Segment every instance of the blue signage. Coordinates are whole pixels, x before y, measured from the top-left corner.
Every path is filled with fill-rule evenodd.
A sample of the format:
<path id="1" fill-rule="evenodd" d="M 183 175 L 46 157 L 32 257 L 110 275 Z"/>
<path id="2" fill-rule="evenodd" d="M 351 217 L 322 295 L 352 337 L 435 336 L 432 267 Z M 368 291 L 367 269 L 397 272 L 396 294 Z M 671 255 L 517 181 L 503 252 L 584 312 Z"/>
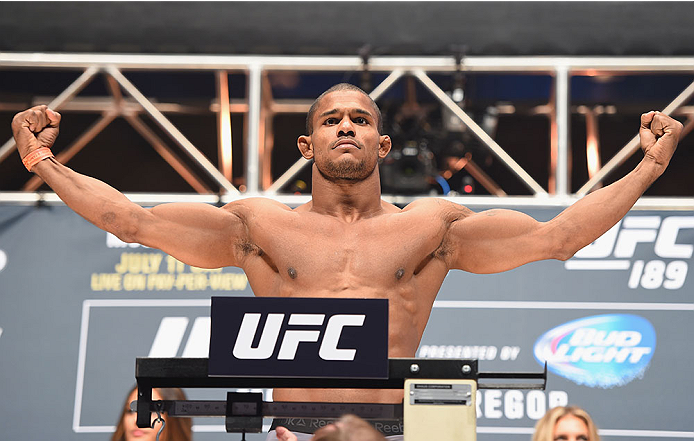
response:
<path id="1" fill-rule="evenodd" d="M 558 326 L 544 333 L 534 344 L 534 354 L 537 361 L 543 366 L 547 361 L 547 369 L 578 384 L 590 387 L 608 388 L 625 385 L 635 379 L 642 377 L 654 354 L 656 345 L 656 333 L 650 322 L 642 317 L 629 314 L 608 314 L 581 318 Z"/>

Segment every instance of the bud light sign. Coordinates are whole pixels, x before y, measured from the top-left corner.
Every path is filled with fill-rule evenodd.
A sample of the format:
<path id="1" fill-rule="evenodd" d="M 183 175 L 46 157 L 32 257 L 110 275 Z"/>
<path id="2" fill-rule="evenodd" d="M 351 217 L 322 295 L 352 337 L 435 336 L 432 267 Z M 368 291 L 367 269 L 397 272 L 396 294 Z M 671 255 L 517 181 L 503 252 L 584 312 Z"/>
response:
<path id="1" fill-rule="evenodd" d="M 628 314 L 608 314 L 582 318 L 566 323 L 548 331 L 537 340 L 534 346 L 534 354 L 537 361 L 542 365 L 546 362 L 549 370 L 578 384 L 590 387 L 608 388 L 625 385 L 634 379 L 642 377 L 650 362 L 655 351 L 656 341 L 655 330 L 649 321 L 642 317 Z"/>

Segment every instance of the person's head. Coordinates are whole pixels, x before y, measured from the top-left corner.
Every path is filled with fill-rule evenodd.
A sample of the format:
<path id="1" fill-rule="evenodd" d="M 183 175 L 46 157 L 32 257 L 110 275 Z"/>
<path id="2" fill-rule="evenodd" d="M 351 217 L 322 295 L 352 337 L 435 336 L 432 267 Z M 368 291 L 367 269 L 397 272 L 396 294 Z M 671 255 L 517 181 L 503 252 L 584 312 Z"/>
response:
<path id="1" fill-rule="evenodd" d="M 138 428 L 136 423 L 137 413 L 130 411 L 130 403 L 137 399 L 137 388 L 133 388 L 129 393 L 125 401 L 116 429 L 111 437 L 111 441 L 155 441 L 157 433 L 161 427 L 161 423 L 157 423 L 153 428 Z M 165 426 L 159 441 L 190 441 L 192 438 L 192 420 L 189 418 L 167 418 L 166 414 L 161 414 L 165 421 Z M 180 388 L 160 388 L 152 390 L 152 397 L 153 401 L 160 400 L 187 400 L 185 393 Z M 152 421 L 156 420 L 156 413 L 152 413 Z"/>
<path id="2" fill-rule="evenodd" d="M 307 135 L 301 135 L 296 143 L 304 158 L 315 161 L 315 169 L 326 179 L 332 181 L 361 181 L 372 175 L 377 168 L 378 160 L 385 157 L 391 149 L 390 137 L 381 134 L 381 116 L 379 108 L 367 94 L 355 86 L 343 83 L 337 85 L 323 93 L 313 104 L 307 118 Z"/>
<path id="3" fill-rule="evenodd" d="M 597 428 L 589 414 L 584 410 L 575 406 L 570 406 L 564 407 L 560 406 L 549 410 L 536 424 L 533 436 L 531 441 L 600 441 Z"/>
<path id="4" fill-rule="evenodd" d="M 354 85 L 347 83 L 339 83 L 329 88 L 314 100 L 307 114 L 306 123 L 306 133 L 310 136 L 313 132 L 314 123 L 313 119 L 317 108 L 324 97 L 330 93 L 338 91 L 353 91 L 361 94 L 369 100 L 376 119 L 376 127 L 379 134 L 383 134 L 383 126 L 382 115 L 380 109 L 374 100 L 362 89 Z"/>
<path id="5" fill-rule="evenodd" d="M 328 425 L 317 431 L 312 438 L 312 441 L 385 441 L 385 437 L 371 426 L 368 422 L 354 415 L 345 415 L 336 422 Z"/>

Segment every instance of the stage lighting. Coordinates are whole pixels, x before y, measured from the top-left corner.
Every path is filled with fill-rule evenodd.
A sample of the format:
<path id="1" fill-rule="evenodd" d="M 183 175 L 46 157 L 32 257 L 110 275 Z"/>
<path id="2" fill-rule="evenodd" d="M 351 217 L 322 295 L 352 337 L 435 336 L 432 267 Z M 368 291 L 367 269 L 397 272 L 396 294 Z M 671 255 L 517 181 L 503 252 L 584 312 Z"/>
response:
<path id="1" fill-rule="evenodd" d="M 474 194 L 475 187 L 475 183 L 474 179 L 470 176 L 466 176 L 462 179 L 461 192 L 464 194 Z"/>
<path id="2" fill-rule="evenodd" d="M 394 194 L 419 194 L 428 193 L 436 174 L 436 168 L 433 154 L 428 148 L 425 142 L 408 141 L 401 149 L 394 150 L 385 158 L 380 167 L 381 183 L 384 192 Z"/>

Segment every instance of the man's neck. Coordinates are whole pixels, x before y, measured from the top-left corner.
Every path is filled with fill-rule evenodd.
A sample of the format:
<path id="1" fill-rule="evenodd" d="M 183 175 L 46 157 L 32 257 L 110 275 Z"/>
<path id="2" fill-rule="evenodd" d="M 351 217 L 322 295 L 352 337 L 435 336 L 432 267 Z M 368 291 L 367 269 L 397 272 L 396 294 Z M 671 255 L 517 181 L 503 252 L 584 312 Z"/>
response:
<path id="1" fill-rule="evenodd" d="M 361 219 L 372 217 L 382 212 L 380 178 L 377 167 L 368 178 L 359 181 L 339 180 L 330 180 L 321 175 L 314 165 L 312 180 L 312 198 L 311 211 L 336 217 L 347 222 L 351 222 Z"/>

